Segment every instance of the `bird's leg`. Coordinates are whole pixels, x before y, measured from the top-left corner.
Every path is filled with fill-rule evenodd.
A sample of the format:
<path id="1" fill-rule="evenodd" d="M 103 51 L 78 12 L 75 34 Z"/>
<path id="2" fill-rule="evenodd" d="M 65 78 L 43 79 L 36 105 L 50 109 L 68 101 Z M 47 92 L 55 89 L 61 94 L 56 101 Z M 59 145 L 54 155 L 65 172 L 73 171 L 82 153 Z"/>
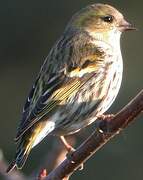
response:
<path id="1" fill-rule="evenodd" d="M 75 151 L 75 150 L 66 140 L 64 136 L 60 136 L 60 139 L 64 145 L 68 153 L 71 153 Z"/>
<path id="2" fill-rule="evenodd" d="M 75 150 L 66 140 L 64 136 L 60 136 L 60 139 L 64 145 L 68 153 L 67 154 L 66 156 L 70 161 L 72 157 L 72 154 Z M 79 167 L 79 170 L 82 170 L 83 169 L 83 165 L 82 163 Z M 73 163 L 74 163 L 74 162 L 73 161 Z"/>

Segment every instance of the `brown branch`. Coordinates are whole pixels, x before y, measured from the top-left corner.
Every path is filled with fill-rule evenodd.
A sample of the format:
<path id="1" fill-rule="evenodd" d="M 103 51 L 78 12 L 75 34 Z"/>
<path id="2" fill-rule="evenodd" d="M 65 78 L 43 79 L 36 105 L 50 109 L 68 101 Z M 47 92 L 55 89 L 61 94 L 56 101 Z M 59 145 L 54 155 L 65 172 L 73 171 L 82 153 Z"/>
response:
<path id="1" fill-rule="evenodd" d="M 67 152 L 61 141 L 57 140 L 59 141 L 54 141 L 50 153 L 44 157 L 41 161 L 40 166 L 35 170 L 34 171 L 31 175 L 31 177 L 35 177 L 37 176 L 37 172 L 39 172 L 39 175 L 38 180 L 40 180 L 45 179 L 42 177 L 46 177 L 48 173 L 49 172 L 54 169 L 65 159 Z M 73 146 L 75 145 L 76 141 L 75 137 L 71 136 L 70 135 L 67 139 L 68 142 Z M 44 167 L 45 169 L 42 168 Z"/>
<path id="2" fill-rule="evenodd" d="M 108 118 L 104 120 L 100 121 L 99 126 L 101 130 L 95 130 L 89 138 L 83 143 L 77 149 L 71 156 L 70 159 L 66 159 L 55 169 L 44 179 L 47 180 L 57 180 L 66 179 L 66 177 L 70 177 L 70 175 L 74 173 L 74 171 L 78 169 L 82 163 L 86 162 L 90 157 L 112 138 L 127 126 L 132 122 L 134 121 L 135 117 L 137 117 L 143 110 L 143 89 L 135 98 L 118 113 L 111 119 Z"/>

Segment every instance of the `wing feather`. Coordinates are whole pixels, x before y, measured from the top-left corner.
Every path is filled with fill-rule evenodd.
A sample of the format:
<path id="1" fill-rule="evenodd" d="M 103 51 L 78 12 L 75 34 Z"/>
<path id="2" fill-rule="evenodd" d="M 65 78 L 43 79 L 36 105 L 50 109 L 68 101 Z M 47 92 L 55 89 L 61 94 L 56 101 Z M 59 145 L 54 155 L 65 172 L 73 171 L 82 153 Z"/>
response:
<path id="1" fill-rule="evenodd" d="M 51 97 L 52 98 L 47 99 L 46 103 L 43 105 L 42 103 L 42 110 L 40 106 L 39 111 L 36 111 L 38 110 L 34 108 L 34 109 L 31 116 L 32 118 L 34 115 L 34 119 L 30 119 L 30 121 L 25 121 L 25 123 L 23 123 L 21 128 L 15 139 L 16 142 L 25 132 L 26 131 L 34 124 L 41 119 L 42 119 L 51 111 L 56 107 L 62 103 L 67 97 L 71 96 L 73 92 L 78 91 L 81 85 L 81 83 L 77 78 L 75 79 L 72 78 L 69 85 L 69 82 L 60 88 L 56 91 L 55 92 Z M 37 105 L 38 107 L 41 102 L 39 101 L 42 99 L 39 99 L 38 103 L 37 101 Z"/>
<path id="2" fill-rule="evenodd" d="M 44 110 L 47 105 L 48 107 L 47 101 L 53 93 L 54 92 L 63 84 L 64 79 L 62 74 L 57 76 L 57 74 L 56 73 L 56 78 L 53 78 L 54 75 L 52 75 L 53 81 L 52 83 L 51 79 L 49 83 L 45 83 L 42 91 L 39 89 L 42 89 L 42 88 L 37 88 L 35 87 L 40 86 L 40 84 L 41 78 L 40 78 L 37 80 L 32 88 L 33 93 L 30 92 L 30 96 L 28 97 L 23 110 L 23 114 L 22 119 L 20 122 L 17 132 L 16 136 L 15 141 L 19 141 L 18 140 L 25 132 L 28 129 L 39 120 L 39 114 Z M 51 102 L 48 103 L 51 104 Z M 29 101 L 30 98 L 30 103 Z"/>
<path id="3" fill-rule="evenodd" d="M 78 92 L 79 88 L 86 82 L 81 80 L 81 76 L 84 76 L 84 74 L 91 73 L 91 74 L 96 73 L 101 66 L 102 59 L 102 55 L 101 51 L 97 49 L 94 45 L 89 43 L 89 39 L 81 46 L 81 35 L 77 38 L 76 36 L 70 40 L 68 38 L 67 44 L 63 43 L 61 39 L 51 51 L 40 71 L 39 75 L 29 95 L 25 104 L 23 112 L 22 119 L 19 126 L 15 140 L 18 141 L 27 130 L 40 120 L 49 115 L 49 112 L 53 111 L 59 104 L 63 104 L 67 98 L 73 95 L 73 93 Z M 63 53 L 63 49 L 65 49 L 65 56 L 59 56 Z M 90 49 L 89 53 L 85 52 L 84 50 Z M 66 53 L 70 54 L 68 57 Z M 62 47 L 66 45 L 66 48 Z"/>

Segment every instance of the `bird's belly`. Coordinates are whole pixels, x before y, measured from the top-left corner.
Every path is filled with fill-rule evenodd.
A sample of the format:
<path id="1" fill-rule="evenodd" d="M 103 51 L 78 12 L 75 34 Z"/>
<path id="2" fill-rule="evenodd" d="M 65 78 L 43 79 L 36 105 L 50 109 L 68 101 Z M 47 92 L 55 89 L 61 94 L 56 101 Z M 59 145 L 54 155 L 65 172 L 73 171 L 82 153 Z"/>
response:
<path id="1" fill-rule="evenodd" d="M 91 116 L 93 111 L 96 111 L 97 108 L 101 101 L 101 100 L 96 97 L 98 97 L 98 93 L 97 88 L 98 90 L 97 84 L 93 78 L 92 81 L 91 81 L 87 83 L 71 98 L 68 101 L 64 107 L 62 104 L 61 109 L 59 106 L 59 110 L 52 116 L 52 119 L 56 122 L 58 122 L 58 124 L 56 124 L 56 127 L 52 134 L 61 135 L 71 134 L 76 132 L 80 130 L 81 128 L 85 127 L 91 123 L 91 119 L 89 122 L 90 115 Z"/>
<path id="2" fill-rule="evenodd" d="M 97 78 L 93 78 L 82 87 L 73 97 L 69 99 L 65 107 L 55 114 L 56 119 L 59 118 L 59 124 L 57 124 L 57 128 L 53 131 L 57 134 L 63 134 L 61 135 L 71 134 L 76 132 L 90 124 L 96 120 L 96 116 L 104 113 L 111 106 L 115 99 L 118 93 L 121 84 L 122 76 L 122 62 L 121 64 L 122 59 L 120 58 L 118 59 L 117 60 L 117 64 L 113 64 L 112 66 L 106 74 L 106 77 L 100 77 L 100 74 Z"/>

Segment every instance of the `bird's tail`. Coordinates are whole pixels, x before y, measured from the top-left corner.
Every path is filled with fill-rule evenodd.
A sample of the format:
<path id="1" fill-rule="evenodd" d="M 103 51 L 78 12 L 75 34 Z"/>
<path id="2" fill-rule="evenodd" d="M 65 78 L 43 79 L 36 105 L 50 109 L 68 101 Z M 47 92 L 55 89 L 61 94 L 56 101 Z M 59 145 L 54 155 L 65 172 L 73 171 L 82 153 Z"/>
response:
<path id="1" fill-rule="evenodd" d="M 27 142 L 27 139 L 23 139 L 23 136 L 21 140 L 21 141 L 18 146 L 16 154 L 14 159 L 9 166 L 6 171 L 8 173 L 11 171 L 16 167 L 17 169 L 21 169 L 24 165 L 30 152 L 32 147 L 32 143 L 30 142 L 31 141 Z"/>
<path id="2" fill-rule="evenodd" d="M 44 121 L 42 121 L 38 123 L 33 127 L 32 127 L 26 131 L 26 133 L 22 135 L 22 136 L 19 141 L 20 141 L 18 145 L 15 157 L 11 164 L 9 166 L 6 172 L 8 172 L 7 173 L 11 171 L 16 167 L 17 169 L 21 169 L 25 163 L 30 152 L 32 148 L 38 144 L 47 134 L 49 134 L 52 129 L 51 123 Z"/>

